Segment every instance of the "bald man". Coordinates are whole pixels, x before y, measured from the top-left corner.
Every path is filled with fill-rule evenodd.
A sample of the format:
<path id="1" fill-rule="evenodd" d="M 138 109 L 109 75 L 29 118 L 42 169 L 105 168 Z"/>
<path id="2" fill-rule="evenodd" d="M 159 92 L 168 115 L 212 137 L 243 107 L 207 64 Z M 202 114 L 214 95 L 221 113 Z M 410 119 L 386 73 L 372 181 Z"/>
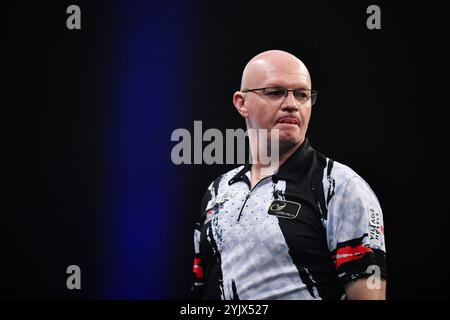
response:
<path id="1" fill-rule="evenodd" d="M 241 166 L 222 175 L 210 184 L 202 200 L 200 221 L 196 226 L 194 234 L 194 278 L 192 289 L 200 298 L 211 299 L 384 299 L 386 277 L 384 231 L 381 207 L 375 195 L 367 183 L 350 168 L 321 154 L 312 148 L 306 135 L 312 109 L 318 94 L 312 88 L 311 77 L 305 65 L 296 57 L 284 51 L 270 50 L 259 54 L 249 61 L 243 72 L 241 87 L 233 96 L 233 102 L 237 110 L 245 120 L 247 129 L 268 129 L 269 135 L 278 132 L 279 161 L 270 164 L 262 163 L 256 155 L 254 163 Z M 251 150 L 258 150 L 258 141 L 250 140 Z"/>

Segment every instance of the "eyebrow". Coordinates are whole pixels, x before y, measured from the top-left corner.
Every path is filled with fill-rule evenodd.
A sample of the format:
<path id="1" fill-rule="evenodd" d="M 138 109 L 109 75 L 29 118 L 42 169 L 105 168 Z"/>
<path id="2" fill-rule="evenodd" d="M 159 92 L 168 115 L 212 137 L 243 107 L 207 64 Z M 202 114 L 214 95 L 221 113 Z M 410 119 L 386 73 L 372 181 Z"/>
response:
<path id="1" fill-rule="evenodd" d="M 274 83 L 270 83 L 266 85 L 266 88 L 275 88 L 282 87 L 280 88 L 285 88 L 287 87 L 279 84 Z M 310 90 L 312 89 L 307 86 L 307 85 L 303 85 L 301 86 L 293 88 L 296 89 L 303 89 Z"/>

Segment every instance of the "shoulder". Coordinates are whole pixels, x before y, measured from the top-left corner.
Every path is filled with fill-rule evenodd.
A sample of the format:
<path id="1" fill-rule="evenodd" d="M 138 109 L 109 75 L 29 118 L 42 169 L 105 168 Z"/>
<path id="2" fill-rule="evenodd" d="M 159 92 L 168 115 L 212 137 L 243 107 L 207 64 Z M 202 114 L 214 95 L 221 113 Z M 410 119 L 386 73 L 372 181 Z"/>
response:
<path id="1" fill-rule="evenodd" d="M 327 164 L 323 172 L 323 181 L 329 180 L 331 177 L 335 182 L 336 187 L 342 186 L 349 181 L 354 178 L 361 178 L 353 169 L 348 166 L 337 161 L 335 161 L 331 164 L 328 157 L 327 159 Z M 329 170 L 330 165 L 333 167 Z"/>
<path id="2" fill-rule="evenodd" d="M 369 185 L 362 177 L 349 167 L 338 162 L 334 162 L 331 174 L 324 179 L 324 192 L 327 199 L 328 218 L 326 224 L 329 246 L 333 250 L 341 245 L 346 246 L 353 241 L 358 241 L 372 248 L 385 250 L 384 239 L 383 214 L 381 206 L 377 197 Z"/>
<path id="3" fill-rule="evenodd" d="M 366 194 L 371 197 L 376 197 L 369 185 L 361 176 L 348 166 L 337 161 L 333 161 L 332 165 L 327 157 L 327 165 L 324 167 L 322 181 L 324 187 L 326 199 L 328 203 L 332 200 L 332 197 L 341 196 L 351 197 Z M 330 171 L 330 165 L 332 166 Z"/>

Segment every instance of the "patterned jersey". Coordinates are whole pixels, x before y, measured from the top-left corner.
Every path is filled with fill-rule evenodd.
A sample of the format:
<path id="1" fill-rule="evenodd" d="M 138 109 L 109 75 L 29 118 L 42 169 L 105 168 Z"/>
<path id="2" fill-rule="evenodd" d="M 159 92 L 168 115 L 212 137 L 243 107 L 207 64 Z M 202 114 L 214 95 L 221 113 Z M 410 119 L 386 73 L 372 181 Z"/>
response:
<path id="1" fill-rule="evenodd" d="M 373 267 L 377 267 L 382 277 L 386 277 L 384 231 L 381 207 L 374 193 L 366 182 L 350 168 L 326 157 L 314 150 L 307 139 L 272 176 L 263 178 L 250 191 L 250 165 L 244 165 L 228 172 L 211 183 L 202 201 L 200 222 L 196 225 L 194 233 L 194 278 L 192 289 L 197 296 L 206 299 L 340 299 L 345 297 L 343 287 L 345 283 L 372 274 Z"/>

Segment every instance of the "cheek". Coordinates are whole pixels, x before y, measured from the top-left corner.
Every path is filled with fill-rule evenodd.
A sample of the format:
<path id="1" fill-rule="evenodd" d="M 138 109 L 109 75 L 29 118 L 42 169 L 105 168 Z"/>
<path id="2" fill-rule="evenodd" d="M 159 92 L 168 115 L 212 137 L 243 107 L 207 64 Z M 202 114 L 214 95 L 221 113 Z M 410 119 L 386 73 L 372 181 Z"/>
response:
<path id="1" fill-rule="evenodd" d="M 270 109 L 263 106 L 259 106 L 249 109 L 248 108 L 249 113 L 249 117 L 248 118 L 249 122 L 251 125 L 251 127 L 256 129 L 259 128 L 268 128 L 272 127 L 272 123 L 275 116 L 271 110 Z"/>
<path id="2" fill-rule="evenodd" d="M 305 108 L 300 111 L 300 114 L 302 125 L 301 124 L 302 130 L 306 130 L 308 126 L 311 115 L 311 108 Z"/>

